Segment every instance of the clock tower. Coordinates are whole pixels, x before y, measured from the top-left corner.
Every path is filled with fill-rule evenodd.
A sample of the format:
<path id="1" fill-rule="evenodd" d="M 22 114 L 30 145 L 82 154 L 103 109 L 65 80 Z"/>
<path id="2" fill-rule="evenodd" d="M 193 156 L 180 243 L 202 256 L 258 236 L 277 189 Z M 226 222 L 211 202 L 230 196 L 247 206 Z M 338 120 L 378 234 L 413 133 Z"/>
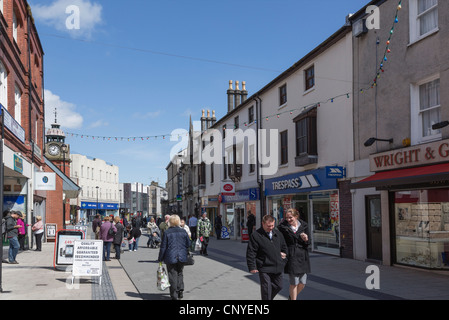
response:
<path id="1" fill-rule="evenodd" d="M 46 134 L 45 151 L 45 155 L 49 160 L 58 165 L 65 174 L 70 175 L 70 166 L 64 167 L 66 166 L 65 162 L 70 162 L 70 146 L 65 143 L 65 134 L 57 123 L 56 116 L 56 110 L 55 112 L 55 123 L 51 125 Z"/>

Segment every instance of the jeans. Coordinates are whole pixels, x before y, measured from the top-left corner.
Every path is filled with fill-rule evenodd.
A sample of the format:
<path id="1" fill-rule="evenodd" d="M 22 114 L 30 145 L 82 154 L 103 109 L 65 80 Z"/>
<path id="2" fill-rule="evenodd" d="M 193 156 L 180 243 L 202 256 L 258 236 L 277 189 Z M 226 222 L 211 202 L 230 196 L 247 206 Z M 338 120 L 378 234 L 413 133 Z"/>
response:
<path id="1" fill-rule="evenodd" d="M 137 250 L 138 249 L 138 245 L 140 237 L 134 239 L 135 241 L 131 243 L 129 243 L 129 251 Z"/>
<path id="2" fill-rule="evenodd" d="M 110 260 L 110 256 L 111 246 L 112 242 L 103 242 L 104 246 L 103 247 L 103 260 Z"/>
<path id="3" fill-rule="evenodd" d="M 16 261 L 16 257 L 18 253 L 20 246 L 17 236 L 13 237 L 8 239 L 10 244 L 8 258 L 9 258 L 9 262 L 13 262 Z"/>

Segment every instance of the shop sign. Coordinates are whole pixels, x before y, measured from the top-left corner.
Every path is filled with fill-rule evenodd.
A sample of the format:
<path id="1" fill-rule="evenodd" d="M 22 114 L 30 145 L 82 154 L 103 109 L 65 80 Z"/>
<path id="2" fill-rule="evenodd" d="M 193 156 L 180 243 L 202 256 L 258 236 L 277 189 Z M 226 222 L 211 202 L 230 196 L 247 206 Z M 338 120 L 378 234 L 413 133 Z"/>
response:
<path id="1" fill-rule="evenodd" d="M 232 181 L 228 182 L 223 182 L 221 188 L 221 195 L 226 196 L 231 196 L 235 195 L 235 186 L 234 182 L 230 182 Z"/>
<path id="2" fill-rule="evenodd" d="M 16 155 L 14 155 L 14 169 L 16 172 L 23 173 L 23 159 Z"/>
<path id="3" fill-rule="evenodd" d="M 238 202 L 255 201 L 260 199 L 260 195 L 259 190 L 258 188 L 250 188 L 252 189 L 248 189 L 236 192 L 235 195 L 228 196 L 222 194 L 222 200 L 221 202 L 225 203 L 234 202 Z"/>
<path id="4" fill-rule="evenodd" d="M 332 222 L 337 221 L 338 223 L 339 219 L 339 194 L 337 193 L 334 193 L 330 194 L 330 214 Z"/>
<path id="5" fill-rule="evenodd" d="M 265 194 L 268 196 L 273 195 L 292 194 L 300 192 L 307 192 L 323 190 L 337 189 L 337 178 L 333 177 L 328 177 L 327 174 L 326 168 L 319 169 L 303 172 L 265 180 Z"/>
<path id="6" fill-rule="evenodd" d="M 117 210 L 119 209 L 118 205 L 119 207 L 118 203 L 101 203 L 103 202 L 98 203 L 98 209 L 97 207 L 97 203 L 95 202 L 81 202 L 81 209 L 96 209 L 113 210 Z"/>
<path id="7" fill-rule="evenodd" d="M 346 170 L 344 167 L 338 166 L 327 166 L 326 169 L 326 174 L 327 178 L 342 178 L 346 177 Z"/>
<path id="8" fill-rule="evenodd" d="M 412 147 L 393 150 L 376 154 L 370 156 L 370 172 L 376 172 L 408 167 L 432 164 L 449 161 L 449 139 L 431 143 L 413 146 Z"/>
<path id="9" fill-rule="evenodd" d="M 41 172 L 35 172 L 35 190 L 44 190 L 51 191 L 56 190 L 56 175 L 55 173 Z"/>

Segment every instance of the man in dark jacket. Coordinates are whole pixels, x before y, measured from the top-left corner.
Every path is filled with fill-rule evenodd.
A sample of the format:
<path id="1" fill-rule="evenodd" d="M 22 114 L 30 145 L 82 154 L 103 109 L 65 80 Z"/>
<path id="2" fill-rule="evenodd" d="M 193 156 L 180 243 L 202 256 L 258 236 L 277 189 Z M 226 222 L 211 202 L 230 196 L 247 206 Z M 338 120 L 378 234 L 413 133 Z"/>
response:
<path id="1" fill-rule="evenodd" d="M 287 259 L 287 253 L 288 249 L 283 236 L 278 230 L 274 229 L 274 225 L 275 221 L 274 217 L 270 215 L 263 216 L 262 227 L 252 233 L 247 249 L 246 255 L 248 268 L 251 273 L 259 273 L 262 300 L 273 300 L 276 295 L 282 290 L 283 274 L 284 269 Z"/>
<path id="2" fill-rule="evenodd" d="M 187 256 L 190 245 L 190 240 L 186 231 L 182 228 L 180 228 L 180 218 L 176 214 L 169 217 L 169 223 L 170 227 L 165 231 L 163 236 L 158 258 L 158 262 L 164 262 L 167 267 L 168 276 L 170 284 L 170 295 L 173 300 L 181 299 L 183 296 L 184 287 L 183 278 L 183 271 L 184 263 L 187 262 Z"/>
<path id="3" fill-rule="evenodd" d="M 19 211 L 10 211 L 6 218 L 5 217 L 6 223 L 6 237 L 8 238 L 10 246 L 8 256 L 8 262 L 11 264 L 18 264 L 16 257 L 18 253 L 20 246 L 18 239 L 18 230 L 21 226 L 17 224 L 17 219 L 23 216 Z"/>

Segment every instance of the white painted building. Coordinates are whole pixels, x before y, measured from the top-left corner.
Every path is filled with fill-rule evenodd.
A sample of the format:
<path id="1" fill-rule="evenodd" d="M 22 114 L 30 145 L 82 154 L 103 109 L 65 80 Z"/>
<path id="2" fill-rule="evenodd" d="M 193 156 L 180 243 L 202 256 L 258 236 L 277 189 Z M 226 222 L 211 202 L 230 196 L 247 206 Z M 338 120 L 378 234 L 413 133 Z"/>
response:
<path id="1" fill-rule="evenodd" d="M 119 215 L 120 196 L 119 189 L 119 167 L 100 159 L 78 154 L 71 154 L 71 177 L 82 189 L 82 190 L 75 204 L 73 199 L 70 205 L 76 205 L 80 207 L 79 214 L 79 218 L 87 221 L 91 221 L 93 217 L 98 213 L 102 215 Z"/>

